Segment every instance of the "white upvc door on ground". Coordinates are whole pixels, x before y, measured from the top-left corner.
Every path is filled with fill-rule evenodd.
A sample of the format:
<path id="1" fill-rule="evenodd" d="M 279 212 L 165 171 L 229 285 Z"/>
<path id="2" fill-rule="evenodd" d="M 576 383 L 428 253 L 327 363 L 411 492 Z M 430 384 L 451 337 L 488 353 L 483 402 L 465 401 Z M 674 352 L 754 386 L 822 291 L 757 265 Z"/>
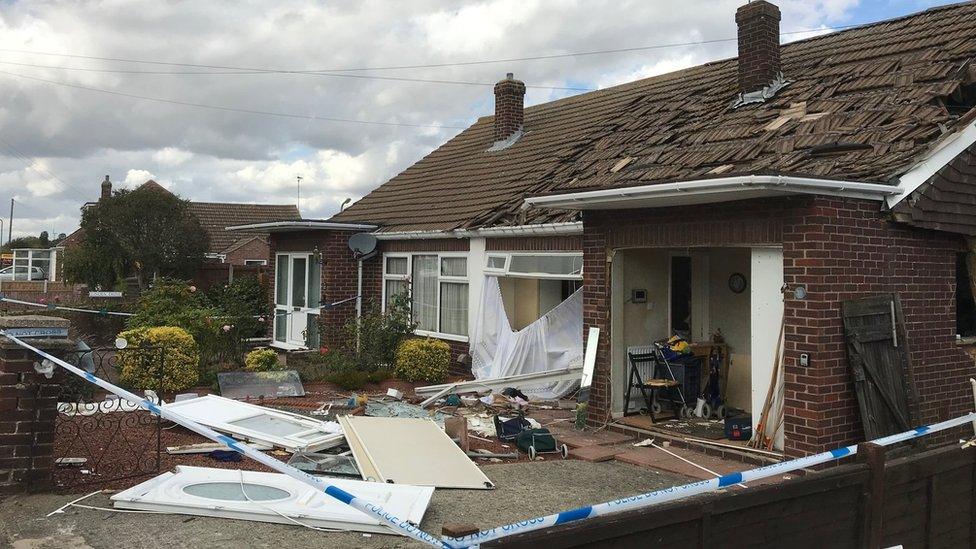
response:
<path id="1" fill-rule="evenodd" d="M 280 345 L 288 347 L 308 347 L 310 342 L 315 337 L 309 337 L 309 330 L 314 331 L 315 317 L 319 311 L 319 304 L 321 273 L 320 263 L 313 253 L 278 253 L 276 259 L 274 341 Z"/>

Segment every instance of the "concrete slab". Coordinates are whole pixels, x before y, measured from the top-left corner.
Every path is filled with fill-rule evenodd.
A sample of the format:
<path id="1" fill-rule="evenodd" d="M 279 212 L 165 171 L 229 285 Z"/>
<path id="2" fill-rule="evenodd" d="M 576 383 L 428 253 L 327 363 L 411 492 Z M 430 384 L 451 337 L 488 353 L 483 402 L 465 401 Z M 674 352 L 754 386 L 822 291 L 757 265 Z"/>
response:
<path id="1" fill-rule="evenodd" d="M 608 461 L 618 454 L 628 451 L 626 447 L 593 445 L 574 448 L 569 452 L 569 456 L 586 461 L 597 462 Z"/>

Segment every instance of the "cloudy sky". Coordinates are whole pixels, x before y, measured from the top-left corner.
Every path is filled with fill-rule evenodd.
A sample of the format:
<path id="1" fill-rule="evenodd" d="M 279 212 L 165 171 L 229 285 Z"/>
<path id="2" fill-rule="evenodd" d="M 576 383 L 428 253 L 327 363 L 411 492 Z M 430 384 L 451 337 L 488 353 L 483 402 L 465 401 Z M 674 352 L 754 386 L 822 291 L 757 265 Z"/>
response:
<path id="1" fill-rule="evenodd" d="M 462 2 L 424 0 L 227 2 L 165 1 L 52 2 L 0 0 L 0 211 L 5 219 L 10 197 L 16 200 L 13 235 L 70 232 L 77 227 L 80 204 L 96 198 L 105 173 L 119 186 L 130 187 L 152 178 L 185 198 L 203 201 L 296 203 L 296 176 L 301 176 L 301 212 L 308 218 L 329 217 L 347 196 L 356 200 L 492 109 L 492 84 L 510 71 L 528 84 L 527 104 L 537 103 L 735 55 L 733 11 L 745 0 L 493 0 Z M 876 21 L 950 2 L 943 0 L 779 0 L 785 41 L 811 35 L 795 32 Z M 466 63 L 705 41 L 713 43 L 581 56 L 483 63 Z M 449 66 L 401 68 L 405 66 L 453 64 Z"/>

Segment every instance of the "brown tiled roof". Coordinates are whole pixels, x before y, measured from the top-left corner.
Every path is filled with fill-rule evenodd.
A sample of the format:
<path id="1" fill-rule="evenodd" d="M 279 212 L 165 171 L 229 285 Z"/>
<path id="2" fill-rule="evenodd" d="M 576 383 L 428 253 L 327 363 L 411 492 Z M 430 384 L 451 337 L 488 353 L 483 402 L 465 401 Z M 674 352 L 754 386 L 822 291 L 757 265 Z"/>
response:
<path id="1" fill-rule="evenodd" d="M 242 233 L 227 231 L 225 227 L 264 222 L 295 220 L 301 218 L 296 205 L 279 205 L 203 202 L 189 201 L 189 210 L 198 218 L 203 228 L 210 238 L 210 250 L 215 253 L 224 253 L 228 248 L 242 239 Z"/>
<path id="2" fill-rule="evenodd" d="M 784 45 L 781 51 L 783 74 L 791 83 L 766 103 L 730 108 L 737 91 L 737 59 L 724 60 L 528 108 L 525 112 L 525 134 L 512 148 L 488 153 L 492 140 L 492 117 L 485 117 L 332 219 L 380 223 L 387 230 L 433 230 L 565 220 L 575 215 L 571 212 L 533 211 L 521 215 L 518 208 L 526 195 L 613 186 L 625 186 L 752 173 L 777 173 L 885 183 L 904 171 L 972 105 L 951 105 L 950 96 L 970 104 L 976 72 L 976 4 L 968 2 Z"/>

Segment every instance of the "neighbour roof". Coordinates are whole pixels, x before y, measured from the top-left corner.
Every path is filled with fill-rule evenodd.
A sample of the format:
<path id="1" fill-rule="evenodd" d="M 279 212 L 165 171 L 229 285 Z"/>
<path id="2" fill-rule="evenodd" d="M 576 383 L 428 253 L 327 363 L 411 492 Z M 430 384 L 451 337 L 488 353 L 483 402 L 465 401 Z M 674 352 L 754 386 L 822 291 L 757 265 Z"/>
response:
<path id="1" fill-rule="evenodd" d="M 197 218 L 210 239 L 210 253 L 225 253 L 239 246 L 245 238 L 248 242 L 252 237 L 225 230 L 229 226 L 300 219 L 300 215 L 296 205 L 204 202 L 189 201 L 189 209 Z M 63 241 L 63 245 L 75 245 L 84 238 L 84 229 L 78 228 Z M 137 189 L 147 189 L 172 194 L 169 190 L 153 180 L 148 180 Z M 266 231 L 257 230 L 248 232 L 266 235 Z M 97 205 L 96 201 L 86 205 Z"/>
<path id="2" fill-rule="evenodd" d="M 976 89 L 976 5 L 971 2 L 931 9 L 917 14 L 782 45 L 782 71 L 789 84 L 766 103 L 730 108 L 737 91 L 737 59 L 727 59 L 525 109 L 525 135 L 507 150 L 487 152 L 493 141 L 492 117 L 485 117 L 332 219 L 378 223 L 386 230 L 442 230 L 492 225 L 565 221 L 576 213 L 553 211 L 519 212 L 523 198 L 528 195 L 745 174 L 775 173 L 885 183 L 902 173 L 942 134 L 953 131 L 956 120 L 973 106 Z"/>
<path id="3" fill-rule="evenodd" d="M 201 202 L 189 201 L 189 210 L 197 217 L 210 239 L 210 247 L 212 252 L 223 253 L 242 238 L 241 233 L 228 231 L 226 227 L 253 223 L 292 220 L 300 217 L 297 207 L 293 205 L 251 204 L 231 203 Z"/>

